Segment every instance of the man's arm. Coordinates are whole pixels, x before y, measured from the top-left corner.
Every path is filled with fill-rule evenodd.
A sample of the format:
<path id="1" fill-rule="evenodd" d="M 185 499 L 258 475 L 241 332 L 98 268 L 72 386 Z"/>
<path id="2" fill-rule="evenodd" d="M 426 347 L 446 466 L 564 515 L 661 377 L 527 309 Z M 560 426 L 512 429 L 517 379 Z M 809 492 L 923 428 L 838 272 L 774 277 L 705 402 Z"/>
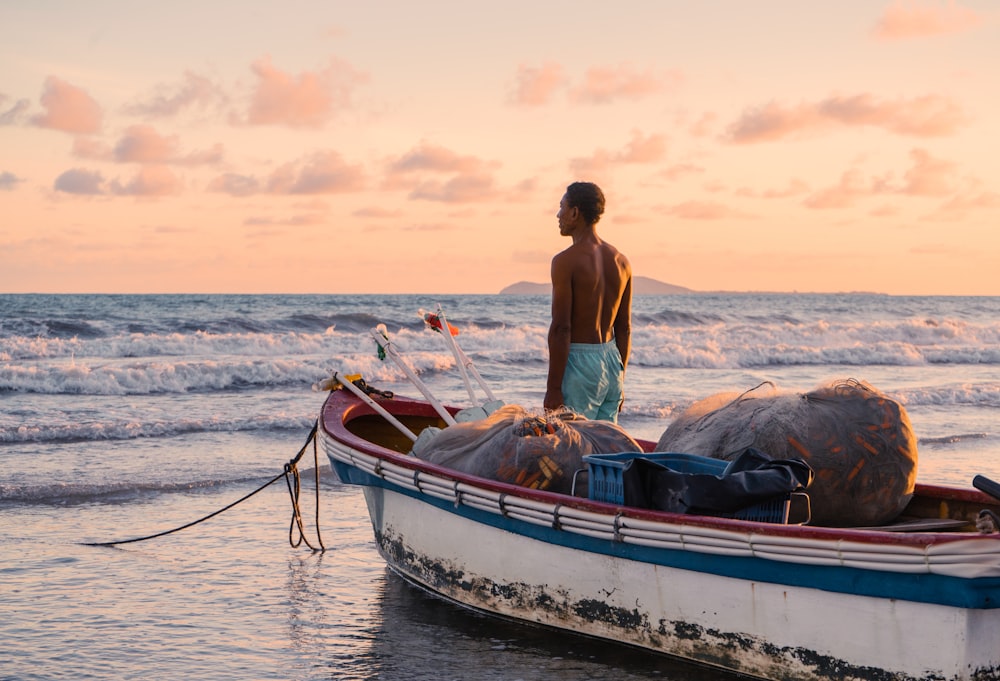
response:
<path id="1" fill-rule="evenodd" d="M 632 293 L 632 280 L 631 271 L 627 269 L 627 279 L 618 312 L 613 325 L 616 344 L 622 359 L 623 367 L 627 368 L 631 346 L 631 315 Z"/>
<path id="2" fill-rule="evenodd" d="M 543 407 L 548 410 L 557 409 L 565 405 L 562 390 L 562 382 L 568 360 L 571 338 L 572 298 L 572 270 L 565 257 L 560 254 L 553 258 L 551 270 L 552 288 L 552 319 L 548 335 L 549 363 L 548 375 Z"/>

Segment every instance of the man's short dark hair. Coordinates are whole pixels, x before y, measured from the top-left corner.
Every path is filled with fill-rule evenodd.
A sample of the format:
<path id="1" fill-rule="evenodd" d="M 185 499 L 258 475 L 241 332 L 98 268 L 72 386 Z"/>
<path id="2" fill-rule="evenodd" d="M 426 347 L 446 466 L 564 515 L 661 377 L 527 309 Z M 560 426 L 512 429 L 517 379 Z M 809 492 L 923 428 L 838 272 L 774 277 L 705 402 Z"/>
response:
<path id="1" fill-rule="evenodd" d="M 600 220 L 605 208 L 605 198 L 603 192 L 596 184 L 589 182 L 574 182 L 567 187 L 566 191 L 567 205 L 579 209 L 584 219 L 590 224 L 595 224 Z"/>

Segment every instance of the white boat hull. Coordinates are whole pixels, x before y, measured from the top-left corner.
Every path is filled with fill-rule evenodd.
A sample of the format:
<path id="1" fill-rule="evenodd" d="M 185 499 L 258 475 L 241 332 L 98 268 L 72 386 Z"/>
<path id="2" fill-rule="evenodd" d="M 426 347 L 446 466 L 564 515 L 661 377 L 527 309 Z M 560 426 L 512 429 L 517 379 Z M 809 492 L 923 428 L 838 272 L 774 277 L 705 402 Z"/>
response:
<path id="1" fill-rule="evenodd" d="M 980 681 L 1000 678 L 1000 536 L 963 532 L 896 535 L 888 532 L 801 527 L 644 511 L 535 491 L 464 475 L 371 444 L 342 426 L 350 417 L 340 399 L 321 432 L 321 443 L 342 481 L 363 486 L 378 550 L 393 569 L 407 579 L 450 600 L 485 612 L 628 644 L 749 675 L 779 680 Z M 973 504 L 990 502 L 982 495 Z"/>
<path id="2" fill-rule="evenodd" d="M 774 679 L 984 679 L 997 670 L 997 657 L 976 659 L 976 652 L 1000 647 L 1000 610 L 971 609 L 837 593 L 727 577 L 657 565 L 553 545 L 428 506 L 424 501 L 380 487 L 364 488 L 379 551 L 394 570 L 410 580 L 453 601 L 491 613 L 630 644 L 743 673 Z"/>

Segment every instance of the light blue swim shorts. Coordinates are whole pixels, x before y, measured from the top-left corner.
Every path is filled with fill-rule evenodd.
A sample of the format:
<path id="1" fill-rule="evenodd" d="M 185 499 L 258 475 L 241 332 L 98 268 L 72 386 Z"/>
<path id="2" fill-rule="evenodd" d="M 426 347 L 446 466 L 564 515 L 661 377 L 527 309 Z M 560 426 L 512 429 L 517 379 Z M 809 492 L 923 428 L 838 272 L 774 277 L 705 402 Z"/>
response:
<path id="1" fill-rule="evenodd" d="M 617 423 L 618 414 L 624 398 L 623 393 L 624 366 L 616 342 L 614 340 L 601 344 L 571 343 L 567 365 L 562 384 L 563 399 L 566 406 L 590 419 L 598 419 Z"/>

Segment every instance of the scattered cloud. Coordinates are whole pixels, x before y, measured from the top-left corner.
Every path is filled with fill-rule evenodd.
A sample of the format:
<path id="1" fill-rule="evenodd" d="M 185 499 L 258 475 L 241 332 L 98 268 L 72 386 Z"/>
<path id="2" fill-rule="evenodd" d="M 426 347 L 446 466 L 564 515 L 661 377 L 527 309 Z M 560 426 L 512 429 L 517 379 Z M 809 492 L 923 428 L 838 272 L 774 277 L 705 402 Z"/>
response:
<path id="1" fill-rule="evenodd" d="M 986 210 L 1000 210 L 1000 193 L 987 191 L 974 194 L 955 196 L 941 205 L 935 212 L 924 219 L 932 221 L 957 221 L 965 219 L 970 212 Z"/>
<path id="2" fill-rule="evenodd" d="M 364 188 L 365 175 L 360 165 L 347 163 L 337 152 L 323 151 L 280 166 L 263 181 L 252 175 L 233 173 L 225 173 L 213 179 L 208 185 L 208 190 L 238 197 L 245 197 L 260 193 L 291 195 L 318 195 L 359 191 Z"/>
<path id="3" fill-rule="evenodd" d="M 113 159 L 113 150 L 106 144 L 99 139 L 91 136 L 76 136 L 73 141 L 72 152 L 73 156 L 83 159 L 109 161 Z"/>
<path id="4" fill-rule="evenodd" d="M 37 126 L 77 134 L 90 134 L 98 132 L 101 128 L 103 113 L 101 107 L 86 91 L 56 77 L 51 76 L 46 79 L 40 101 L 45 112 L 31 118 L 31 122 Z"/>
<path id="5" fill-rule="evenodd" d="M 870 94 L 861 94 L 848 97 L 833 97 L 813 103 L 806 103 L 795 106 L 783 105 L 772 102 L 746 111 L 737 121 L 730 125 L 725 135 L 727 141 L 738 144 L 772 141 L 804 132 L 809 132 L 839 126 L 867 126 L 881 128 L 894 134 L 921 137 L 937 137 L 954 133 L 965 120 L 962 110 L 952 99 L 938 95 L 929 95 L 886 102 Z"/>
<path id="6" fill-rule="evenodd" d="M 113 161 L 129 163 L 186 165 L 190 166 L 220 163 L 223 156 L 223 148 L 221 144 L 216 144 L 210 149 L 182 155 L 178 152 L 178 142 L 176 136 L 164 136 L 152 127 L 147 125 L 136 125 L 128 128 L 113 150 Z"/>
<path id="7" fill-rule="evenodd" d="M 419 171 L 445 172 L 458 172 L 463 173 L 476 172 L 488 167 L 495 167 L 500 165 L 494 162 L 488 162 L 473 156 L 463 156 L 444 147 L 422 143 L 415 148 L 389 164 L 389 173 L 394 175 Z"/>
<path id="8" fill-rule="evenodd" d="M 513 104 L 521 106 L 539 106 L 548 103 L 553 95 L 566 81 L 563 67 L 559 63 L 550 62 L 538 67 L 533 67 L 522 65 L 518 67 L 513 90 L 509 98 Z"/>
<path id="9" fill-rule="evenodd" d="M 143 125 L 136 125 L 128 128 L 113 150 L 114 160 L 121 162 L 144 163 L 163 163 L 175 155 L 177 144 L 176 137 L 165 137 L 161 135 L 151 126 Z"/>
<path id="10" fill-rule="evenodd" d="M 666 153 L 666 139 L 663 135 L 653 134 L 644 137 L 640 131 L 633 130 L 631 140 L 617 156 L 615 160 L 622 163 L 652 163 L 662 160 Z"/>
<path id="11" fill-rule="evenodd" d="M 710 135 L 714 129 L 718 116 L 712 112 L 706 112 L 700 116 L 697 120 L 688 127 L 688 132 L 694 137 L 706 137 Z"/>
<path id="12" fill-rule="evenodd" d="M 848 207 L 854 204 L 857 199 L 871 195 L 872 191 L 871 185 L 865 182 L 859 169 L 854 168 L 846 171 L 842 174 L 838 183 L 830 187 L 824 188 L 809 196 L 803 203 L 808 207 L 814 209 L 836 209 Z"/>
<path id="13" fill-rule="evenodd" d="M 186 70 L 179 85 L 158 85 L 154 94 L 145 99 L 126 106 L 124 111 L 128 114 L 148 118 L 163 118 L 174 117 L 186 110 L 194 108 L 209 110 L 227 103 L 227 98 L 221 87 L 206 77 Z"/>
<path id="14" fill-rule="evenodd" d="M 621 150 L 614 152 L 603 149 L 597 149 L 590 157 L 578 157 L 570 160 L 570 166 L 573 172 L 579 176 L 600 175 L 613 166 L 619 164 L 648 164 L 658 162 L 666 156 L 667 139 L 662 135 L 654 134 L 644 135 L 639 131 L 633 130 L 631 139 Z"/>
<path id="15" fill-rule="evenodd" d="M 358 191 L 364 187 L 364 173 L 360 165 L 349 165 L 337 152 L 323 150 L 299 161 L 286 164 L 277 169 L 268 179 L 267 189 L 270 193 L 285 194 L 325 194 Z"/>
<path id="16" fill-rule="evenodd" d="M 958 33 L 973 29 L 984 23 L 984 18 L 974 10 L 960 5 L 955 2 L 903 2 L 897 1 L 887 8 L 875 25 L 873 33 L 876 38 L 886 40 L 906 39 Z"/>
<path id="17" fill-rule="evenodd" d="M 8 171 L 0 172 L 0 191 L 12 191 L 23 179 Z"/>
<path id="18" fill-rule="evenodd" d="M 686 176 L 693 174 L 700 174 L 707 171 L 704 167 L 689 163 L 679 163 L 671 166 L 660 172 L 658 175 L 669 181 L 676 181 Z"/>
<path id="19" fill-rule="evenodd" d="M 30 105 L 29 99 L 21 99 L 13 103 L 10 107 L 5 110 L 3 109 L 7 106 L 6 102 L 10 98 L 0 93 L 0 125 L 16 125 L 20 124 L 24 121 L 26 113 Z"/>
<path id="20" fill-rule="evenodd" d="M 336 114 L 350 106 L 354 89 L 361 83 L 367 80 L 366 76 L 344 61 L 332 60 L 329 66 L 323 70 L 292 75 L 275 68 L 268 57 L 259 60 L 252 65 L 252 70 L 257 79 L 246 122 L 252 125 L 283 125 L 293 127 L 317 128 L 323 126 Z"/>
<path id="21" fill-rule="evenodd" d="M 54 189 L 59 192 L 77 195 L 110 195 L 144 197 L 155 197 L 179 194 L 182 189 L 182 183 L 167 166 L 148 165 L 142 167 L 126 184 L 116 179 L 107 182 L 100 172 L 77 168 L 66 171 L 57 177 L 54 183 Z"/>
<path id="22" fill-rule="evenodd" d="M 378 207 L 367 207 L 355 211 L 352 215 L 356 217 L 381 219 L 386 218 L 398 218 L 403 216 L 402 211 L 396 210 L 390 210 Z"/>
<path id="23" fill-rule="evenodd" d="M 948 161 L 932 158 L 928 152 L 922 149 L 913 149 L 910 153 L 914 165 L 903 175 L 904 184 L 901 190 L 903 194 L 927 196 L 940 196 L 950 194 L 953 190 L 952 186 L 956 168 L 955 164 Z"/>
<path id="24" fill-rule="evenodd" d="M 250 217 L 244 220 L 243 224 L 247 226 L 306 226 L 325 223 L 325 219 L 323 215 L 317 214 L 296 214 L 285 218 L 255 217 Z"/>
<path id="25" fill-rule="evenodd" d="M 903 174 L 901 184 L 890 175 L 865 179 L 859 169 L 853 168 L 843 173 L 838 183 L 818 191 L 808 197 L 804 202 L 807 207 L 818 209 L 836 209 L 849 207 L 855 204 L 857 200 L 878 195 L 901 195 L 931 197 L 941 197 L 951 195 L 956 191 L 957 177 L 957 166 L 952 162 L 932 157 L 925 149 L 915 148 L 910 153 L 912 164 Z"/>
<path id="26" fill-rule="evenodd" d="M 411 192 L 409 196 L 413 199 L 435 201 L 450 203 L 463 203 L 483 201 L 495 198 L 498 193 L 494 185 L 494 180 L 491 175 L 482 173 L 472 173 L 460 175 L 444 182 L 436 181 L 427 181 L 419 183 Z"/>
<path id="27" fill-rule="evenodd" d="M 100 172 L 77 168 L 66 171 L 59 175 L 54 182 L 54 190 L 61 192 L 78 195 L 99 195 L 104 193 L 102 186 L 104 179 Z"/>
<path id="28" fill-rule="evenodd" d="M 388 163 L 384 189 L 407 189 L 411 199 L 457 203 L 479 202 L 499 196 L 492 173 L 501 164 L 472 156 L 459 154 L 447 148 L 423 142 L 415 148 Z M 426 179 L 428 174 L 453 174 L 450 179 Z"/>
<path id="29" fill-rule="evenodd" d="M 113 194 L 125 196 L 152 197 L 174 195 L 180 193 L 182 186 L 180 181 L 168 167 L 160 165 L 148 165 L 140 168 L 130 181 L 124 185 L 116 180 L 111 183 L 110 190 Z"/>
<path id="30" fill-rule="evenodd" d="M 233 173 L 226 173 L 210 181 L 207 187 L 209 191 L 223 193 L 238 197 L 244 197 L 259 193 L 261 190 L 261 184 L 258 179 L 252 176 Z"/>
<path id="31" fill-rule="evenodd" d="M 79 158 L 109 162 L 187 166 L 212 165 L 220 163 L 224 157 L 224 147 L 218 143 L 208 149 L 183 154 L 178 151 L 179 144 L 176 136 L 165 136 L 149 125 L 135 125 L 128 127 L 114 147 L 110 147 L 98 138 L 87 136 L 76 136 L 72 150 L 73 155 Z"/>
<path id="32" fill-rule="evenodd" d="M 682 80 L 681 76 L 675 71 L 636 70 L 632 65 L 625 64 L 615 67 L 592 67 L 585 72 L 582 84 L 572 89 L 570 95 L 572 100 L 579 103 L 598 104 L 606 104 L 619 99 L 640 99 L 646 96 L 660 92 Z"/>

